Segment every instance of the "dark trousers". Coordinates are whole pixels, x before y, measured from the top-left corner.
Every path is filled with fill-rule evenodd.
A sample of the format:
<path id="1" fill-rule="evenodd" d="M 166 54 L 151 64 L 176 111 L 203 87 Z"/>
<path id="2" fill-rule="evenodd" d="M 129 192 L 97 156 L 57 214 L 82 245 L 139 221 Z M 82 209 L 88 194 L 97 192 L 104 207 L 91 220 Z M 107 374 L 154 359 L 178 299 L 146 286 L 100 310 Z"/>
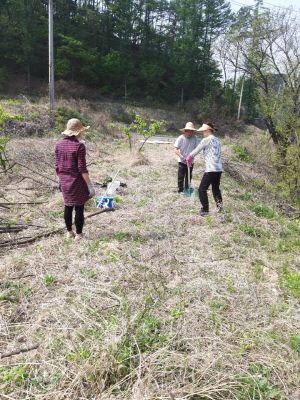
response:
<path id="1" fill-rule="evenodd" d="M 76 232 L 77 234 L 81 234 L 83 229 L 84 219 L 84 205 L 78 206 L 75 205 L 75 219 Z M 64 218 L 66 225 L 68 231 L 72 231 L 72 220 L 73 208 L 74 206 L 65 206 L 64 214 Z"/>
<path id="2" fill-rule="evenodd" d="M 178 192 L 183 192 L 184 188 L 187 189 L 188 189 L 188 168 L 186 164 L 179 162 L 178 163 Z M 192 180 L 192 178 L 193 164 L 192 167 L 190 169 L 190 180 Z"/>
<path id="3" fill-rule="evenodd" d="M 199 196 L 203 211 L 209 211 L 209 204 L 208 200 L 207 191 L 210 185 L 212 185 L 212 191 L 214 199 L 218 208 L 220 208 L 222 204 L 222 197 L 220 189 L 220 181 L 222 172 L 206 172 L 203 176 L 202 180 L 199 187 Z"/>

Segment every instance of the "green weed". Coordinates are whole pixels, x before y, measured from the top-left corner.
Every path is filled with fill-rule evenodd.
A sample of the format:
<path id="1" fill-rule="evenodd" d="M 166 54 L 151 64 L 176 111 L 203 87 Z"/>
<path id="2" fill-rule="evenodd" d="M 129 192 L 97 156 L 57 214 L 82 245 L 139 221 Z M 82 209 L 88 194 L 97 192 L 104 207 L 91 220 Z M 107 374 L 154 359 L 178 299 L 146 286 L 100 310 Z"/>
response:
<path id="1" fill-rule="evenodd" d="M 284 282 L 283 280 L 282 283 L 282 284 L 290 289 L 291 293 L 296 297 L 300 297 L 300 273 L 296 272 L 290 272 L 283 275 Z"/>
<path id="2" fill-rule="evenodd" d="M 124 200 L 117 196 L 114 197 L 114 202 L 118 203 L 119 204 L 123 204 L 124 202 Z"/>
<path id="3" fill-rule="evenodd" d="M 112 237 L 116 240 L 120 242 L 123 242 L 130 239 L 130 233 L 126 232 L 118 232 L 120 233 L 113 234 Z"/>
<path id="4" fill-rule="evenodd" d="M 137 220 L 132 220 L 129 222 L 140 228 L 144 228 L 145 226 L 145 224 L 141 222 L 140 222 Z"/>
<path id="5" fill-rule="evenodd" d="M 237 196 L 237 198 L 243 201 L 248 201 L 252 199 L 252 195 L 246 192 L 246 193 L 241 194 Z"/>
<path id="6" fill-rule="evenodd" d="M 259 230 L 256 228 L 252 226 L 247 223 L 243 223 L 245 224 L 239 225 L 237 226 L 240 231 L 241 229 L 241 231 L 249 236 L 254 237 L 259 237 L 261 235 Z"/>
<path id="7" fill-rule="evenodd" d="M 48 275 L 50 276 L 45 276 L 44 279 L 46 286 L 47 287 L 48 287 L 55 281 L 56 277 L 57 276 Z"/>
<path id="8" fill-rule="evenodd" d="M 294 233 L 298 233 L 300 232 L 300 228 L 299 223 L 295 222 L 291 222 L 287 224 L 288 229 L 289 229 Z"/>
<path id="9" fill-rule="evenodd" d="M 278 250 L 281 252 L 285 252 L 285 253 L 289 252 L 293 252 L 293 251 L 297 252 L 299 251 L 298 248 L 300 245 L 300 239 L 289 240 L 283 239 L 278 242 Z"/>
<path id="10" fill-rule="evenodd" d="M 170 311 L 170 316 L 175 319 L 177 319 L 183 315 L 184 315 L 184 311 L 182 307 L 181 306 L 177 307 L 179 308 L 173 309 Z"/>
<path id="11" fill-rule="evenodd" d="M 100 240 L 94 240 L 92 241 L 88 241 L 87 245 L 90 250 L 95 254 L 96 254 L 99 249 L 100 245 Z"/>
<path id="12" fill-rule="evenodd" d="M 132 237 L 133 242 L 138 243 L 142 243 L 146 242 L 146 238 L 144 237 L 143 237 L 137 233 Z"/>
<path id="13" fill-rule="evenodd" d="M 261 179 L 257 177 L 257 179 L 256 177 L 253 181 L 254 187 L 258 190 L 262 189 L 263 188 L 265 184 L 264 183 Z"/>
<path id="14" fill-rule="evenodd" d="M 117 345 L 117 350 L 114 354 L 115 362 L 116 367 L 111 369 L 107 374 L 106 387 L 109 387 L 121 378 L 127 375 L 137 367 L 138 359 L 136 355 L 150 352 L 154 352 L 163 345 L 167 338 L 160 333 L 161 327 L 161 323 L 159 319 L 151 313 L 151 309 L 152 303 L 146 299 L 145 309 L 138 314 L 132 323 L 130 317 L 133 312 L 133 310 L 125 304 L 123 310 L 128 316 L 128 325 L 127 329 L 128 333 L 123 338 Z M 115 317 L 112 316 L 112 321 L 109 316 L 108 323 L 115 325 Z"/>
<path id="15" fill-rule="evenodd" d="M 265 265 L 262 261 L 258 259 L 253 259 L 255 260 L 252 260 L 251 264 L 254 268 L 254 277 L 256 282 L 263 281 L 265 277 L 264 278 L 263 270 L 265 266 Z"/>
<path id="16" fill-rule="evenodd" d="M 83 277 L 88 279 L 92 279 L 96 280 L 97 279 L 97 275 L 93 270 L 87 269 L 79 269 L 80 272 Z"/>
<path id="17" fill-rule="evenodd" d="M 140 257 L 140 253 L 136 250 L 130 249 L 129 252 L 130 256 L 135 259 L 139 259 Z"/>
<path id="18" fill-rule="evenodd" d="M 50 219 L 51 220 L 59 218 L 64 218 L 64 213 L 59 211 L 52 211 L 48 214 L 47 215 Z"/>
<path id="19" fill-rule="evenodd" d="M 8 367 L 0 367 L 0 381 L 2 388 L 3 389 L 11 385 L 19 387 L 19 386 L 23 385 L 25 381 L 28 377 L 29 376 L 27 372 L 26 372 L 28 365 L 16 365 L 18 366 Z"/>
<path id="20" fill-rule="evenodd" d="M 223 298 L 215 298 L 217 299 L 213 299 L 210 303 L 210 307 L 214 310 L 219 310 L 221 311 L 227 308 L 228 304 L 227 300 Z"/>
<path id="21" fill-rule="evenodd" d="M 77 361 L 84 360 L 85 360 L 90 357 L 90 351 L 83 346 L 77 346 L 76 351 L 71 351 L 67 356 L 67 360 Z"/>
<path id="22" fill-rule="evenodd" d="M 108 251 L 107 253 L 106 251 L 106 255 L 109 257 L 105 258 L 108 260 L 106 261 L 117 262 L 119 259 L 119 255 L 115 253 Z"/>
<path id="23" fill-rule="evenodd" d="M 298 353 L 300 353 L 300 336 L 292 335 L 290 338 L 290 345 L 292 349 Z"/>
<path id="24" fill-rule="evenodd" d="M 209 216 L 205 218 L 206 221 L 209 228 L 211 228 L 212 221 L 212 217 Z"/>
<path id="25" fill-rule="evenodd" d="M 137 205 L 135 206 L 140 207 L 145 206 L 149 204 L 149 203 L 148 201 L 144 199 L 140 199 L 137 203 Z"/>
<path id="26" fill-rule="evenodd" d="M 260 365 L 251 365 L 250 370 L 252 375 L 248 376 L 236 376 L 237 380 L 240 384 L 240 388 L 236 391 L 236 395 L 239 400 L 278 400 L 282 399 L 281 395 L 282 391 L 276 386 L 270 383 L 270 370 Z"/>
<path id="27" fill-rule="evenodd" d="M 21 287 L 20 285 L 9 282 L 1 283 L 0 281 L 0 288 L 2 292 L 0 292 L 0 300 L 13 302 L 17 300 L 20 293 Z"/>

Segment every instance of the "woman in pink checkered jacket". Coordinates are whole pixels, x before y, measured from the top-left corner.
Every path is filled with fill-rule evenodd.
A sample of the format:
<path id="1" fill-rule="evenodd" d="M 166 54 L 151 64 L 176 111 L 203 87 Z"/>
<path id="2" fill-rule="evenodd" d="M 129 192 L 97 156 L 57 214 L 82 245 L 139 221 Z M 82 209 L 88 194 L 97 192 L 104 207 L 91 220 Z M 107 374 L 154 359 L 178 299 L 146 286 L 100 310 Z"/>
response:
<path id="1" fill-rule="evenodd" d="M 79 119 L 70 119 L 67 124 L 67 129 L 62 133 L 66 137 L 57 143 L 55 148 L 56 166 L 56 172 L 59 178 L 61 190 L 64 200 L 65 207 L 64 212 L 64 217 L 67 229 L 67 238 L 81 239 L 86 236 L 82 233 L 84 221 L 84 203 L 96 193 L 89 177 L 88 171 L 86 167 L 86 154 L 85 145 L 79 141 L 82 134 L 90 128 L 90 126 L 84 127 Z M 75 216 L 76 236 L 72 229 L 72 214 L 75 206 Z"/>

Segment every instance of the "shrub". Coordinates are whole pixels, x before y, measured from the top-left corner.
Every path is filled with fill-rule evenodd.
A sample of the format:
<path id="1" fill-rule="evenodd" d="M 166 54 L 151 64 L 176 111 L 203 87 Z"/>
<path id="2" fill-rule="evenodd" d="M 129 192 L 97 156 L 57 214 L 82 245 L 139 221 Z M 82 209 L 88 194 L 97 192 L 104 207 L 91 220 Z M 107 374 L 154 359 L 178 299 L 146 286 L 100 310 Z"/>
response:
<path id="1" fill-rule="evenodd" d="M 251 158 L 246 148 L 243 146 L 237 144 L 233 146 L 233 149 L 238 159 L 239 159 L 246 162 L 250 162 L 251 160 Z"/>
<path id="2" fill-rule="evenodd" d="M 249 209 L 253 211 L 258 217 L 264 217 L 270 219 L 270 218 L 274 218 L 275 214 L 275 210 L 270 207 L 266 205 L 262 204 L 257 204 L 253 206 L 249 206 Z"/>
<path id="3" fill-rule="evenodd" d="M 55 129 L 59 131 L 63 131 L 69 119 L 75 118 L 80 119 L 83 125 L 88 125 L 89 121 L 88 117 L 81 113 L 78 107 L 73 108 L 69 108 L 65 106 L 60 106 L 55 109 L 54 113 L 55 119 Z"/>

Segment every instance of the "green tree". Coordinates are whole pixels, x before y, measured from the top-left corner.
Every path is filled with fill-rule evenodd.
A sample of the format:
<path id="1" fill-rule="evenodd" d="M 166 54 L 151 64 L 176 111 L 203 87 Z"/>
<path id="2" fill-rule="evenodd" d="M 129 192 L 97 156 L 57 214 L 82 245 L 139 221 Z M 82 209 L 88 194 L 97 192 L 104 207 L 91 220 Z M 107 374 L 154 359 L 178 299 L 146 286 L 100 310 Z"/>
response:
<path id="1" fill-rule="evenodd" d="M 60 35 L 63 43 L 57 49 L 55 61 L 55 73 L 57 77 L 65 78 L 69 78 L 89 84 L 94 84 L 98 83 L 99 73 L 99 61 L 97 49 L 86 48 L 82 42 L 71 37 Z"/>

